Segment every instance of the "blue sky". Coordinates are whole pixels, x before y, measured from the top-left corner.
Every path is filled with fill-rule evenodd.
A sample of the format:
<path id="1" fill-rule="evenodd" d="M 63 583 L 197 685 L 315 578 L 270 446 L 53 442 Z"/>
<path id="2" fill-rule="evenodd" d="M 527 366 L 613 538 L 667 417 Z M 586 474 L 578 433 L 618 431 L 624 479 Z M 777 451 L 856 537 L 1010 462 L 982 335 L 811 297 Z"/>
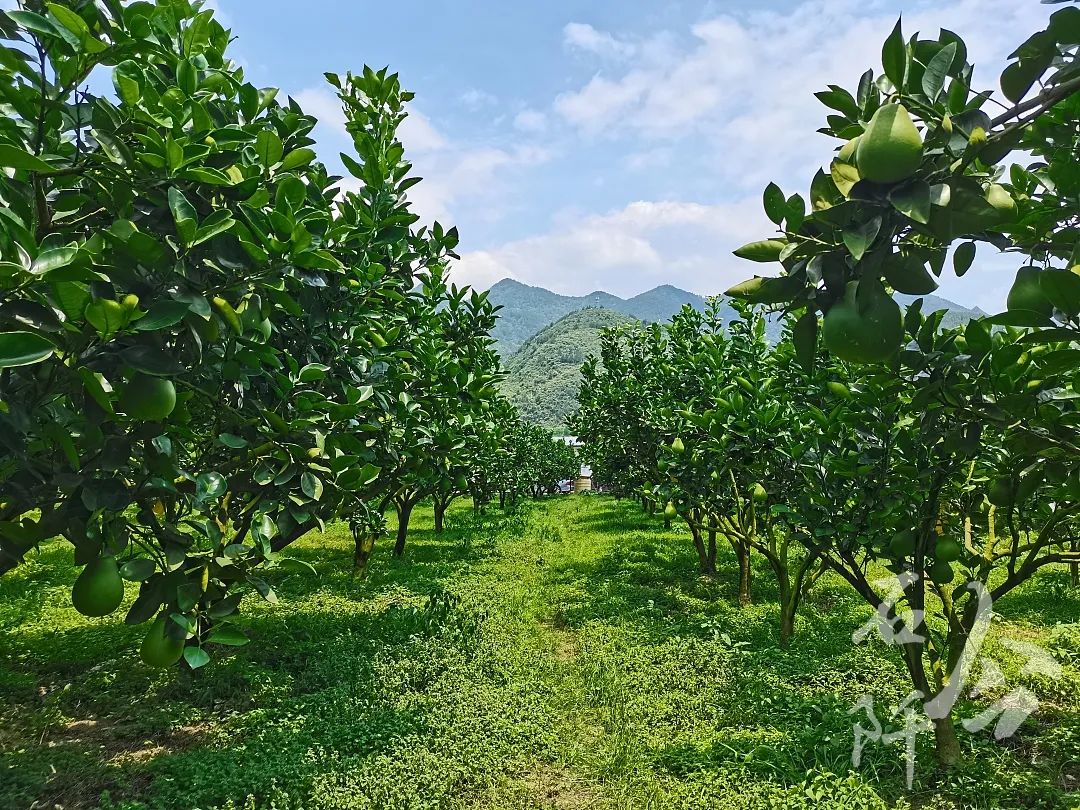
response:
<path id="1" fill-rule="evenodd" d="M 712 295 L 762 268 L 732 258 L 732 248 L 772 232 L 760 206 L 761 189 L 772 179 L 789 193 L 802 192 L 836 144 L 815 132 L 826 112 L 811 94 L 831 82 L 853 87 L 863 69 L 879 66 L 880 44 L 901 12 L 908 35 L 918 29 L 934 37 L 942 25 L 964 35 L 976 64 L 976 85 L 993 88 L 1006 55 L 1029 34 L 1042 27 L 1053 9 L 1034 0 L 787 0 L 680 2 L 551 0 L 544 2 L 418 0 L 374 3 L 351 0 L 218 0 L 213 4 L 236 37 L 233 54 L 257 84 L 279 86 L 326 122 L 317 131 L 323 158 L 331 163 L 346 143 L 337 106 L 321 74 L 388 64 L 417 95 L 402 139 L 423 180 L 411 195 L 420 215 L 460 227 L 462 258 L 456 277 L 484 288 L 505 275 L 570 294 L 602 289 L 626 296 L 665 283 Z M 978 271 L 942 284 L 942 295 L 991 310 L 1001 307 L 1015 263 L 981 250 Z"/>

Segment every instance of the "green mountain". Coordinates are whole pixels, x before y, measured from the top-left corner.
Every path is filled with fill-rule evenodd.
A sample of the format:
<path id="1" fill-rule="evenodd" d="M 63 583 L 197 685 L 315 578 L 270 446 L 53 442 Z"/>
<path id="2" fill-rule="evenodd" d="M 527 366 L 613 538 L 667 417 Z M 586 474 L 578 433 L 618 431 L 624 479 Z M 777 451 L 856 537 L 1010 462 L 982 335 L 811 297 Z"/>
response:
<path id="1" fill-rule="evenodd" d="M 511 279 L 503 279 L 489 289 L 488 296 L 491 302 L 503 307 L 492 335 L 497 341 L 497 348 L 504 357 L 511 355 L 529 338 L 569 313 L 588 308 L 602 308 L 648 322 L 664 321 L 673 316 L 683 305 L 688 304 L 699 310 L 704 310 L 705 298 L 669 285 L 663 285 L 628 299 L 623 299 L 609 293 L 597 291 L 581 296 L 568 296 L 557 294 L 543 288 L 526 285 Z"/>
<path id="2" fill-rule="evenodd" d="M 496 327 L 493 331 L 507 374 L 501 385 L 504 392 L 526 419 L 556 431 L 565 430 L 565 419 L 577 408 L 576 397 L 580 382 L 580 365 L 588 355 L 599 353 L 598 331 L 606 327 L 635 320 L 650 322 L 666 321 L 687 303 L 700 311 L 704 309 L 705 298 L 666 284 L 628 299 L 597 291 L 584 296 L 564 296 L 506 278 L 489 289 L 489 299 L 502 307 Z M 952 327 L 984 314 L 979 309 L 970 309 L 934 295 L 923 296 L 923 313 L 946 310 L 944 325 Z M 772 316 L 768 324 L 768 339 L 777 340 L 781 330 L 779 316 Z M 898 300 L 905 308 L 916 296 L 897 295 Z M 735 314 L 733 310 L 724 308 L 725 322 Z"/>
<path id="3" fill-rule="evenodd" d="M 576 398 L 580 383 L 580 367 L 588 355 L 599 353 L 599 332 L 603 329 L 634 320 L 629 316 L 604 308 L 591 307 L 571 312 L 526 340 L 517 351 L 503 361 L 508 375 L 502 383 L 502 390 L 525 419 L 558 432 L 565 430 L 566 419 L 577 407 Z"/>

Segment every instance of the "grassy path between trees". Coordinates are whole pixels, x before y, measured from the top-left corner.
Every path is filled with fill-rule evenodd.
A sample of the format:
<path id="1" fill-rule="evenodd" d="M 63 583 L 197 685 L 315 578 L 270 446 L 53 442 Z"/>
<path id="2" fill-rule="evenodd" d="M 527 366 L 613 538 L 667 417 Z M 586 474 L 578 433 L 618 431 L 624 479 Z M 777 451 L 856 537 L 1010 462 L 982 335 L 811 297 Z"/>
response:
<path id="1" fill-rule="evenodd" d="M 522 517 L 476 522 L 465 504 L 453 506 L 444 535 L 434 535 L 429 507 L 418 510 L 405 560 L 392 561 L 385 541 L 363 582 L 350 577 L 351 539 L 343 526 L 306 539 L 291 552 L 316 566 L 320 576 L 275 574 L 279 604 L 244 603 L 254 641 L 194 674 L 150 671 L 134 655 L 139 629 L 81 617 L 70 606 L 70 549 L 54 543 L 0 584 L 0 806 L 164 808 L 457 808 L 1078 807 L 1080 740 L 1080 594 L 1068 587 L 1066 571 L 1048 571 L 998 607 L 1003 617 L 982 649 L 998 661 L 1011 686 L 1022 683 L 1037 694 L 1043 706 L 1006 745 L 964 734 L 968 763 L 944 781 L 933 769 L 930 749 L 921 741 L 914 793 L 904 793 L 901 751 L 869 744 L 860 771 L 850 772 L 852 707 L 864 692 L 873 693 L 881 717 L 908 692 L 896 654 L 879 642 L 854 646 L 850 636 L 871 614 L 839 581 L 825 577 L 808 600 L 791 650 L 778 650 L 770 578 L 758 570 L 752 607 L 737 608 L 731 557 L 719 581 L 695 578 L 696 563 L 688 533 L 663 528 L 633 505 L 603 497 L 574 496 L 536 504 Z M 1065 666 L 1059 679 L 1020 675 L 1023 660 L 1000 644 L 1005 637 L 1042 644 Z"/>

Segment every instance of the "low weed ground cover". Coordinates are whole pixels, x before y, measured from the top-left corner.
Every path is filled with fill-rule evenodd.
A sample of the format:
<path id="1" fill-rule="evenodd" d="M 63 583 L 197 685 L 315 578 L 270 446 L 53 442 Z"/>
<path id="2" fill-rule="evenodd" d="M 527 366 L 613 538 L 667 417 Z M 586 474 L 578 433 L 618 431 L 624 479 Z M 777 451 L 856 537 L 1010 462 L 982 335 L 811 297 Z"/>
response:
<path id="1" fill-rule="evenodd" d="M 290 551 L 316 567 L 318 576 L 277 573 L 278 604 L 244 602 L 247 627 L 260 640 L 193 673 L 149 670 L 134 655 L 140 629 L 118 630 L 115 619 L 89 620 L 70 608 L 71 549 L 51 544 L 0 583 L 0 806 L 6 808 L 425 808 L 1076 807 L 1080 776 L 1080 598 L 1064 570 L 1047 570 L 1002 603 L 984 648 L 1001 666 L 1004 677 L 1032 689 L 1042 705 L 1013 738 L 998 744 L 987 731 L 962 735 L 966 762 L 945 777 L 934 769 L 928 741 L 921 741 L 913 791 L 905 791 L 902 749 L 868 744 L 859 770 L 851 767 L 853 707 L 863 694 L 871 694 L 882 718 L 906 696 L 907 683 L 896 652 L 877 640 L 854 646 L 850 634 L 869 618 L 868 609 L 840 580 L 825 576 L 806 603 L 790 650 L 776 645 L 776 610 L 766 569 L 755 578 L 753 605 L 738 608 L 733 558 L 724 558 L 719 578 L 697 578 L 694 552 L 685 530 L 666 530 L 632 504 L 592 495 L 541 500 L 519 515 L 476 518 L 466 503 L 452 506 L 443 534 L 433 533 L 430 508 L 418 511 L 405 560 L 391 560 L 388 542 L 378 548 L 365 580 L 351 576 L 352 539 L 344 525 L 307 537 Z M 1023 660 L 1002 642 L 1011 638 L 1048 649 L 1062 668 L 1058 678 L 1022 674 Z M 986 702 L 965 704 L 961 716 L 974 715 Z"/>

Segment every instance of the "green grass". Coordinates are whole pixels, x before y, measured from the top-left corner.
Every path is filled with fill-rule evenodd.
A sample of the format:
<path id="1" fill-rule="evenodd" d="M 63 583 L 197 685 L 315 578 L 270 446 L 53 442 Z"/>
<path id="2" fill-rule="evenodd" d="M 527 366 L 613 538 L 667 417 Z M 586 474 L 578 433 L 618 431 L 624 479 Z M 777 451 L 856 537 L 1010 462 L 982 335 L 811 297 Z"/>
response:
<path id="1" fill-rule="evenodd" d="M 1006 744 L 961 732 L 966 764 L 944 777 L 933 768 L 929 739 L 920 740 L 915 790 L 906 793 L 901 750 L 870 745 L 857 772 L 850 767 L 852 704 L 868 690 L 881 714 L 909 691 L 896 651 L 879 642 L 854 646 L 850 636 L 871 614 L 840 580 L 825 577 L 802 613 L 792 649 L 779 650 L 768 573 L 758 569 L 752 607 L 738 609 L 730 556 L 718 581 L 695 577 L 696 561 L 686 532 L 665 530 L 630 503 L 576 495 L 534 505 L 525 516 L 475 521 L 467 505 L 455 505 L 443 536 L 432 533 L 430 510 L 418 511 L 405 561 L 392 561 L 384 542 L 365 581 L 350 577 L 351 540 L 343 526 L 306 539 L 291 551 L 316 566 L 319 576 L 277 575 L 278 605 L 251 600 L 243 606 L 255 643 L 224 654 L 198 673 L 149 671 L 134 654 L 141 629 L 79 616 L 70 606 L 71 550 L 53 543 L 0 582 L 0 806 L 146 808 L 467 808 L 1078 807 L 1080 736 L 1080 598 L 1063 571 L 1048 571 L 1003 602 L 987 646 L 1009 679 L 1035 691 L 1043 705 Z M 1000 640 L 1009 637 L 1043 644 L 1064 664 L 1060 680 L 1026 675 Z M 982 706 L 963 703 L 967 716 Z"/>

